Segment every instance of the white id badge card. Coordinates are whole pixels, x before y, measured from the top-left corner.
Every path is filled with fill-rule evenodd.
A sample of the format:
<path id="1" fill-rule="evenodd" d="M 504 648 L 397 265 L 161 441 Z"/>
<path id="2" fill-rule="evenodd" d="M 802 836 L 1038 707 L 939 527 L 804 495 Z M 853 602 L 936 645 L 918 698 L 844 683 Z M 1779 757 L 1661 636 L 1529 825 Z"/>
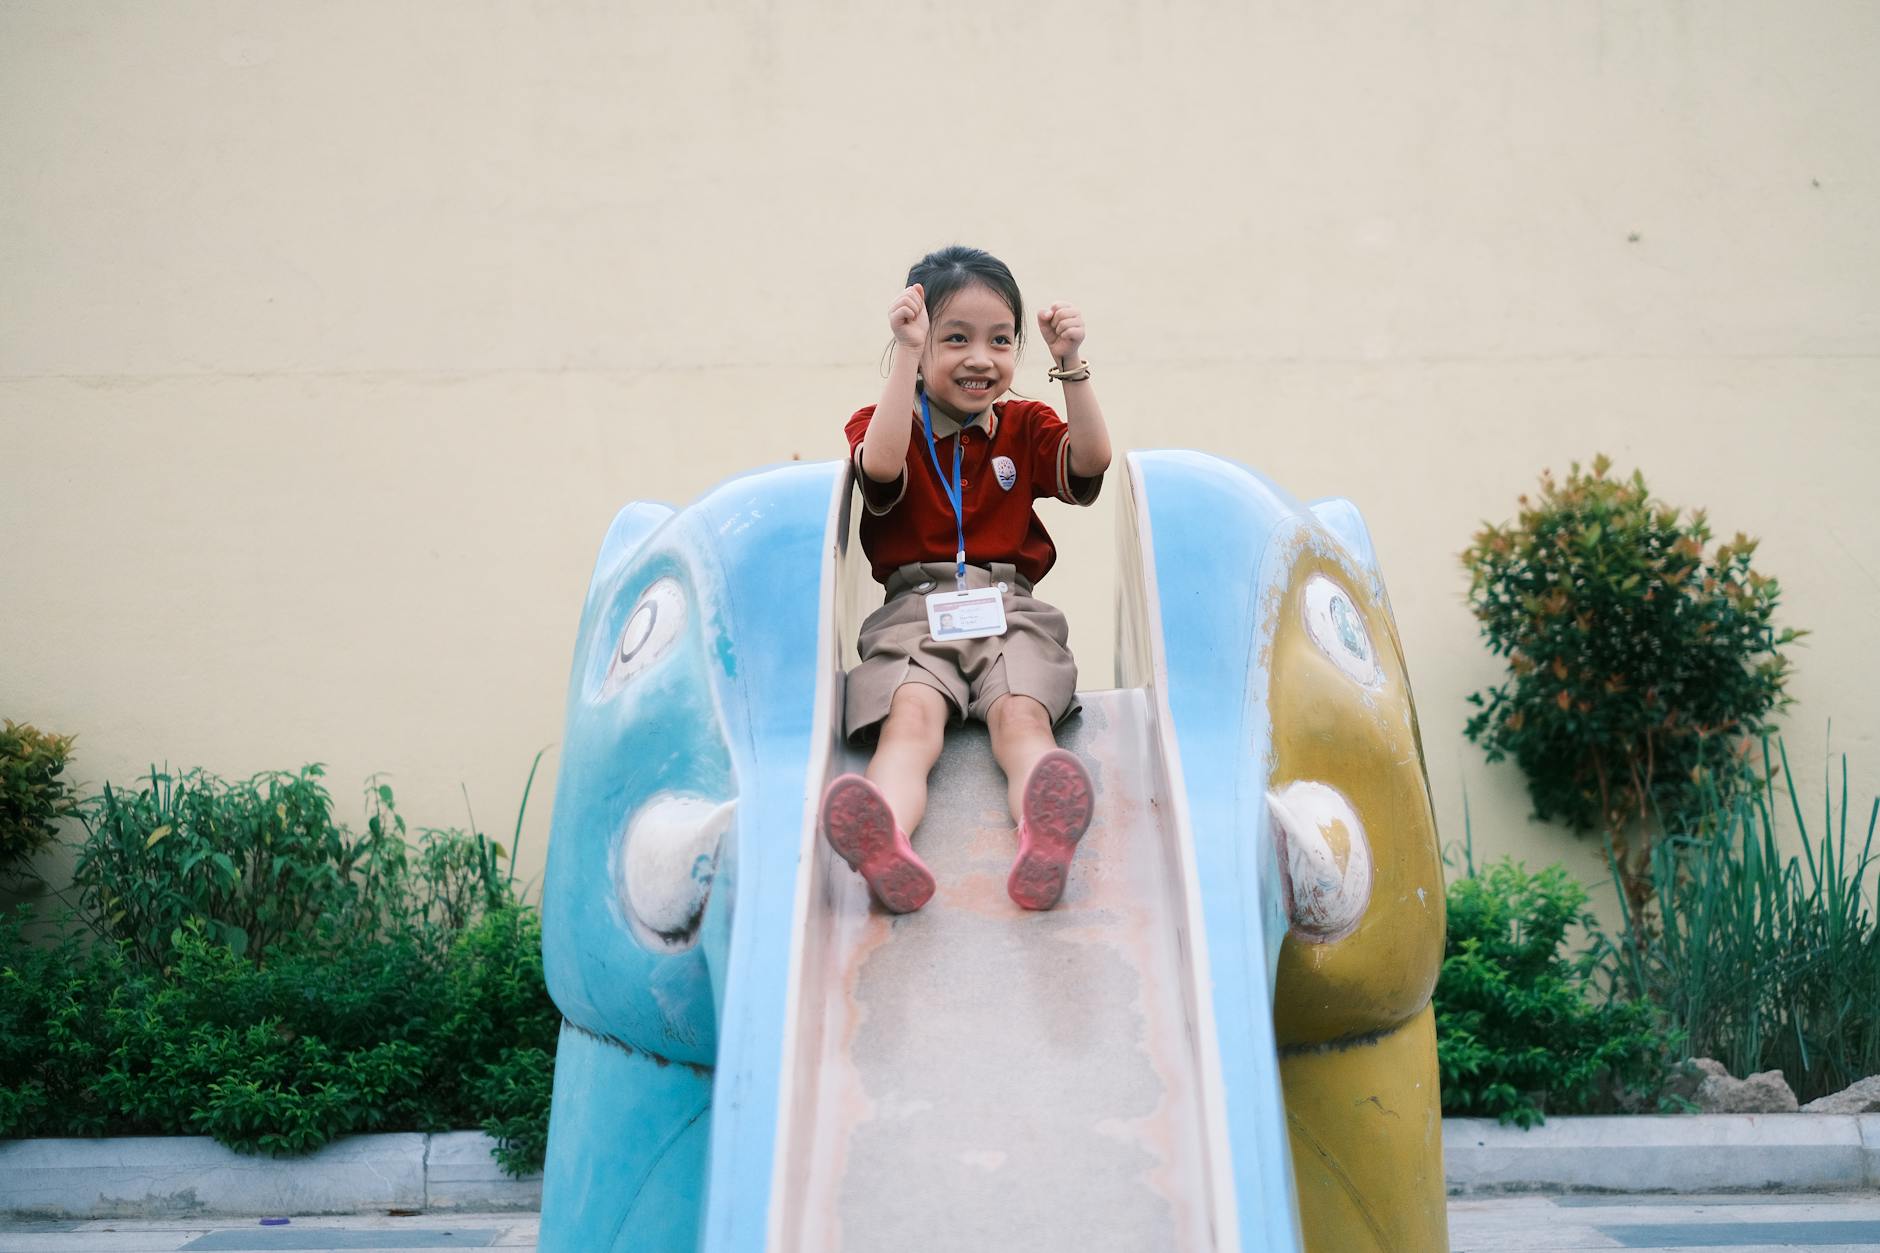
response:
<path id="1" fill-rule="evenodd" d="M 925 599 L 931 637 L 936 640 L 959 640 L 1003 635 L 1007 629 L 1001 589 L 997 585 L 983 588 L 928 594 Z"/>

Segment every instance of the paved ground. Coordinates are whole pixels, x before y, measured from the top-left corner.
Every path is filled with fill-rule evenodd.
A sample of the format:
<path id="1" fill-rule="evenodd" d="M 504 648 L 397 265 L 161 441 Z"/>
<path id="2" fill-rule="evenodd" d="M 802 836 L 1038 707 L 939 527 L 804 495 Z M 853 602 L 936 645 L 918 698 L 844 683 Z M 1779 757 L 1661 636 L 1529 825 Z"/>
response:
<path id="1" fill-rule="evenodd" d="M 534 1213 L 501 1214 L 442 1214 L 394 1217 L 295 1218 L 284 1225 L 263 1226 L 257 1218 L 150 1220 L 108 1220 L 28 1223 L 0 1221 L 0 1253 L 168 1253 L 179 1250 L 228 1253 L 262 1253 L 269 1250 L 346 1251 L 483 1248 L 535 1250 L 538 1220 Z"/>
<path id="2" fill-rule="evenodd" d="M 1623 1249 L 1662 1253 L 1725 1249 L 1740 1253 L 1773 1253 L 1778 1250 L 1835 1253 L 1880 1249 L 1880 1193 L 1719 1197 L 1523 1197 L 1451 1200 L 1452 1253 L 1566 1253 L 1579 1250 Z M 0 1253 L 169 1253 L 180 1250 L 228 1253 L 347 1251 L 476 1248 L 534 1250 L 538 1223 L 534 1214 L 460 1214 L 403 1217 L 303 1218 L 281 1226 L 262 1226 L 257 1219 L 133 1220 L 28 1223 L 0 1221 Z"/>
<path id="3" fill-rule="evenodd" d="M 1451 1253 L 1548 1253 L 1600 1249 L 1671 1251 L 1726 1249 L 1739 1253 L 1798 1249 L 1818 1253 L 1880 1249 L 1880 1194 L 1868 1193 L 1699 1197 L 1579 1196 L 1451 1199 Z"/>

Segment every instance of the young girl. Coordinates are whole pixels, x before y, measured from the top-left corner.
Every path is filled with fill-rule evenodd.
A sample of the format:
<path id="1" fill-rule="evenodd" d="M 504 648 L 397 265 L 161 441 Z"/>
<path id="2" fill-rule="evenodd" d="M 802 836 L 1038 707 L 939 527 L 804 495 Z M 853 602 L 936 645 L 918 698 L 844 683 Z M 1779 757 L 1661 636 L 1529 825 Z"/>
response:
<path id="1" fill-rule="evenodd" d="M 1092 810 L 1092 781 L 1075 756 L 1056 747 L 1052 729 L 1075 709 L 1076 671 L 1064 615 L 1031 594 L 1055 560 L 1055 549 L 1031 504 L 1043 495 L 1086 506 L 1096 499 L 1111 456 L 1108 434 L 1082 359 L 1083 318 L 1070 304 L 1054 304 L 1037 315 L 1038 328 L 1055 362 L 1049 376 L 1063 385 L 1066 419 L 1038 401 L 999 399 L 1010 388 L 1025 327 L 1022 299 L 1008 267 L 984 251 L 956 246 L 933 252 L 915 264 L 887 319 L 895 339 L 891 369 L 880 402 L 851 417 L 846 429 L 865 508 L 859 535 L 874 574 L 886 587 L 886 602 L 861 627 L 859 665 L 849 676 L 846 711 L 850 742 L 877 741 L 866 777 L 846 773 L 831 783 L 822 801 L 822 832 L 886 908 L 897 913 L 918 909 L 932 896 L 936 883 L 907 840 L 925 812 L 928 776 L 951 718 L 977 717 L 988 726 L 994 755 L 1005 774 L 1019 844 L 1007 891 L 1023 908 L 1047 909 L 1055 904 Z M 962 606 L 951 592 L 992 588 L 974 607 Z"/>

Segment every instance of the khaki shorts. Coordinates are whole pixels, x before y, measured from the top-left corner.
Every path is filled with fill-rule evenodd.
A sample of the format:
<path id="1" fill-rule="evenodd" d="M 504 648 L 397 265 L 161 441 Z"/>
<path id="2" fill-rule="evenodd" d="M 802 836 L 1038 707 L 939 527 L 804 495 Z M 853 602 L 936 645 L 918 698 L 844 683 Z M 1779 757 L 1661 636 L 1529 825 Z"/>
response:
<path id="1" fill-rule="evenodd" d="M 864 745 L 874 739 L 888 713 L 895 692 L 906 682 L 933 687 L 948 699 L 954 719 L 984 719 L 995 701 L 1008 693 L 1029 696 L 1044 706 L 1054 726 L 1076 712 L 1076 664 L 1068 648 L 1068 624 L 1062 612 L 1031 595 L 1032 586 L 1007 563 L 967 567 L 968 588 L 986 587 L 1002 581 L 1007 587 L 1004 604 L 1008 630 L 1001 636 L 941 642 L 930 637 L 925 595 L 954 588 L 956 569 L 951 561 L 902 566 L 886 581 L 887 602 L 864 621 L 859 638 L 860 663 L 849 672 L 846 690 L 846 727 L 851 745 Z"/>

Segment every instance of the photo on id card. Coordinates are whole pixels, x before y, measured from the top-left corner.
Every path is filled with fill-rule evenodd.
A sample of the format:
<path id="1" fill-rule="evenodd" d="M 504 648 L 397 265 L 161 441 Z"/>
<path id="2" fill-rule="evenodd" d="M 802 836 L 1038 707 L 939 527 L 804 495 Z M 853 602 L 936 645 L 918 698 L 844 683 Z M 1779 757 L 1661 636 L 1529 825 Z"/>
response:
<path id="1" fill-rule="evenodd" d="M 1004 634 L 1007 628 L 1003 608 L 1003 594 L 998 586 L 930 594 L 925 598 L 931 637 L 938 641 L 980 638 Z"/>

